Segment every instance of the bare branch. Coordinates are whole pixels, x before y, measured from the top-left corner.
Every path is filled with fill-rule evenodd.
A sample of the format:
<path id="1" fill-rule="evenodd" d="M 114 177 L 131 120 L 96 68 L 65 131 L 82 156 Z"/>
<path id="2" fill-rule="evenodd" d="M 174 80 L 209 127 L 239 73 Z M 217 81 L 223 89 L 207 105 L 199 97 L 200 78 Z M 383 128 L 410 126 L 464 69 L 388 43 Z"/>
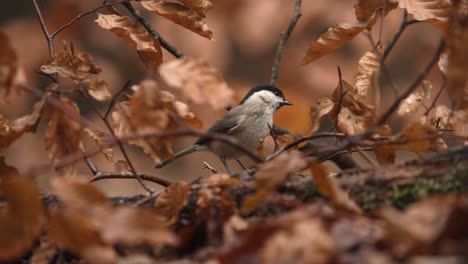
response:
<path id="1" fill-rule="evenodd" d="M 104 118 L 107 120 L 110 113 L 115 105 L 115 104 L 120 97 L 130 86 L 131 81 L 127 81 L 124 85 L 114 96 L 111 101 L 105 114 L 104 113 Z"/>
<path id="2" fill-rule="evenodd" d="M 298 21 L 301 16 L 301 6 L 302 0 L 295 0 L 294 14 L 290 22 L 286 31 L 281 33 L 281 36 L 276 53 L 274 63 L 272 67 L 272 70 L 271 85 L 276 85 L 278 77 L 279 67 L 283 50 L 288 40 L 290 35 L 294 29 Z"/>
<path id="3" fill-rule="evenodd" d="M 54 52 L 53 39 L 49 33 L 43 17 L 39 6 L 37 2 L 37 0 L 32 0 L 35 8 L 36 14 L 37 16 L 42 30 L 47 42 L 49 52 L 49 56 L 50 58 L 53 56 Z"/>
<path id="4" fill-rule="evenodd" d="M 88 180 L 91 182 L 95 182 L 100 180 L 109 179 L 134 179 L 135 175 L 131 172 L 98 172 L 95 176 Z M 171 182 L 161 178 L 153 175 L 139 174 L 139 177 L 143 180 L 153 182 L 160 185 L 165 187 L 170 186 Z"/>
<path id="5" fill-rule="evenodd" d="M 179 51 L 171 44 L 167 41 L 152 27 L 150 23 L 146 21 L 146 19 L 142 16 L 138 10 L 136 10 L 130 2 L 125 2 L 127 3 L 123 3 L 124 6 L 136 19 L 148 32 L 151 35 L 158 41 L 159 41 L 160 45 L 175 57 L 180 58 L 184 57 L 184 55 Z"/>

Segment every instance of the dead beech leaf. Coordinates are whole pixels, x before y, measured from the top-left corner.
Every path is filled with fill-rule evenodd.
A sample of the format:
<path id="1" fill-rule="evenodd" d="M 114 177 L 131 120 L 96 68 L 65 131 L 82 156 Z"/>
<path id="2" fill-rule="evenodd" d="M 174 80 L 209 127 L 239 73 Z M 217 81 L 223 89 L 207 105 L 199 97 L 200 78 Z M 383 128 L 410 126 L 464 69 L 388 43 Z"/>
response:
<path id="1" fill-rule="evenodd" d="M 180 125 L 178 120 L 174 119 L 174 115 L 196 127 L 201 127 L 201 122 L 188 109 L 182 102 L 177 101 L 173 95 L 166 91 L 161 91 L 157 83 L 151 80 L 146 80 L 137 85 L 133 86 L 134 94 L 126 101 L 117 104 L 112 114 L 113 126 L 116 134 L 121 137 L 142 133 L 157 133 L 170 132 L 176 130 Z M 129 143 L 138 146 L 156 162 L 160 162 L 160 158 L 171 158 L 173 154 L 171 140 L 169 137 L 146 137 L 148 138 L 137 139 L 129 141 Z"/>
<path id="2" fill-rule="evenodd" d="M 423 80 L 420 84 L 418 88 L 411 94 L 401 102 L 397 112 L 400 116 L 406 115 L 410 113 L 414 113 L 419 107 L 423 105 L 424 100 L 428 99 L 430 97 L 432 89 L 432 84 L 427 80 Z"/>
<path id="3" fill-rule="evenodd" d="M 0 192 L 5 199 L 7 204 L 1 207 L 0 214 L 0 261 L 12 260 L 21 256 L 31 249 L 40 233 L 44 221 L 43 208 L 40 191 L 32 180 L 28 180 L 21 177 L 16 169 L 7 165 L 2 157 L 0 157 Z"/>
<path id="4" fill-rule="evenodd" d="M 372 111 L 363 111 L 361 115 L 356 112 L 351 110 L 351 108 L 346 107 L 342 107 L 337 119 L 338 123 L 338 127 L 339 131 L 347 134 L 352 135 L 360 134 L 366 132 L 370 128 L 371 128 L 374 122 L 375 117 Z"/>
<path id="5" fill-rule="evenodd" d="M 374 151 L 377 160 L 381 165 L 394 164 L 396 156 L 395 151 L 395 147 L 390 144 L 386 144 L 388 145 L 375 145 L 372 147 Z M 376 132 L 376 135 L 381 136 L 392 136 L 393 134 L 391 129 L 388 125 L 384 125 L 384 127 L 383 125 L 377 134 Z"/>
<path id="6" fill-rule="evenodd" d="M 390 0 L 359 0 L 357 1 L 359 2 L 354 5 L 355 13 L 356 17 L 359 22 L 363 22 L 367 21 L 377 12 L 383 12 L 381 11 L 384 7 L 387 9 L 392 9 L 396 8 L 397 5 L 398 4 Z"/>
<path id="7" fill-rule="evenodd" d="M 141 60 L 152 73 L 157 74 L 158 67 L 162 62 L 162 51 L 159 42 L 150 35 L 143 26 L 126 16 L 121 15 L 115 12 L 114 14 L 98 14 L 97 24 L 103 28 L 109 30 L 125 41 L 129 45 L 137 51 Z"/>
<path id="8" fill-rule="evenodd" d="M 353 200 L 351 200 L 348 193 L 344 191 L 332 177 L 331 178 L 323 165 L 319 161 L 315 160 L 310 163 L 310 168 L 314 182 L 318 189 L 321 194 L 329 199 L 334 206 L 340 208 L 356 213 L 361 214 L 362 211 Z"/>
<path id="9" fill-rule="evenodd" d="M 2 97 L 8 97 L 11 91 L 18 68 L 18 59 L 15 51 L 7 35 L 2 31 L 0 31 L 0 94 L 3 94 Z"/>
<path id="10" fill-rule="evenodd" d="M 179 217 L 180 210 L 187 204 L 190 191 L 190 185 L 186 182 L 177 182 L 164 189 L 160 194 L 156 200 L 154 206 L 156 211 L 164 217 L 169 225 L 174 225 L 177 221 Z"/>
<path id="11" fill-rule="evenodd" d="M 369 51 L 364 54 L 359 61 L 358 71 L 354 78 L 355 82 L 355 88 L 358 94 L 365 97 L 368 93 L 370 89 L 374 89 L 374 74 L 378 73 L 380 66 L 380 60 L 381 54 L 377 51 Z"/>
<path id="12" fill-rule="evenodd" d="M 63 96 L 61 96 L 56 99 L 62 104 L 63 109 L 59 109 L 55 107 L 49 107 L 47 112 L 49 120 L 45 137 L 46 148 L 49 152 L 49 156 L 52 161 L 57 161 L 66 156 L 75 153 L 79 151 L 80 138 L 82 133 L 82 125 L 77 120 L 80 114 L 79 109 L 75 102 Z M 57 169 L 57 172 L 61 175 L 73 175 L 75 171 L 75 165 L 71 165 L 64 168 Z"/>
<path id="13" fill-rule="evenodd" d="M 95 143 L 99 146 L 101 151 L 104 155 L 108 161 L 112 162 L 113 160 L 113 150 L 111 146 L 107 147 L 102 146 L 107 144 L 108 139 L 110 139 L 107 134 L 97 128 L 85 127 L 83 131 L 91 138 L 95 141 Z"/>
<path id="14" fill-rule="evenodd" d="M 98 78 L 85 78 L 82 83 L 88 88 L 88 93 L 95 99 L 99 101 L 104 101 L 108 100 L 112 98 L 112 96 L 109 91 L 109 84 L 105 80 Z"/>
<path id="15" fill-rule="evenodd" d="M 56 178 L 52 180 L 52 185 L 54 192 L 60 200 L 66 204 L 71 205 L 75 207 L 86 207 L 102 205 L 106 205 L 108 201 L 107 197 L 93 185 L 88 182 L 84 180 L 64 178 Z"/>
<path id="16" fill-rule="evenodd" d="M 320 118 L 327 114 L 333 109 L 334 105 L 334 103 L 328 98 L 321 98 L 312 106 L 309 113 L 311 120 L 311 128 L 309 134 L 311 135 L 313 134 L 319 129 L 320 125 Z"/>
<path id="17" fill-rule="evenodd" d="M 329 28 L 327 32 L 321 35 L 318 40 L 317 40 L 311 44 L 306 52 L 306 54 L 302 61 L 303 64 L 307 64 L 312 62 L 330 53 L 339 48 L 351 40 L 355 37 L 361 32 L 366 29 L 371 29 L 374 25 L 378 18 L 382 16 L 382 12 L 375 12 L 369 20 L 363 22 L 353 23 L 346 23 L 342 24 Z M 396 7 L 395 5 L 389 5 L 385 10 L 384 15 L 387 15 L 390 11 Z"/>
<path id="18" fill-rule="evenodd" d="M 141 1 L 142 6 L 146 9 L 156 13 L 165 18 L 203 37 L 213 40 L 213 33 L 210 31 L 206 22 L 200 14 L 181 4 L 172 2 L 160 1 L 152 0 L 154 1 Z"/>
<path id="19" fill-rule="evenodd" d="M 33 111 L 29 114 L 15 120 L 14 121 L 10 121 L 6 119 L 0 114 L 0 153 L 2 153 L 8 146 L 25 133 L 30 132 L 35 132 L 37 126 L 39 122 L 44 108 L 45 102 L 45 98 L 44 97 L 33 106 Z"/>
<path id="20" fill-rule="evenodd" d="M 64 49 L 53 54 L 53 57 L 49 60 L 47 64 L 41 66 L 40 68 L 42 72 L 49 74 L 57 74 L 62 77 L 66 78 L 70 78 L 76 81 L 82 80 L 88 77 L 89 74 L 99 74 L 102 70 L 98 66 L 94 64 L 93 58 L 87 53 L 82 52 L 78 50 L 69 51 L 68 49 Z"/>
<path id="21" fill-rule="evenodd" d="M 179 2 L 196 12 L 199 15 L 204 18 L 206 16 L 205 13 L 210 9 L 214 7 L 214 6 L 210 1 L 206 0 L 176 0 Z"/>
<path id="22" fill-rule="evenodd" d="M 291 151 L 291 152 L 283 154 L 272 160 L 262 165 L 256 173 L 256 193 L 245 198 L 241 207 L 241 214 L 248 214 L 258 206 L 268 195 L 274 191 L 291 176 L 294 175 L 307 166 L 307 162 L 299 151 Z"/>
<path id="23" fill-rule="evenodd" d="M 439 151 L 444 149 L 447 147 L 444 143 L 440 141 L 440 136 L 438 136 L 438 130 L 434 127 L 428 124 L 423 124 L 419 122 L 416 122 L 411 124 L 404 129 L 403 130 L 398 137 L 392 140 L 396 148 L 405 149 L 413 152 L 417 154 L 422 154 L 434 150 Z"/>
<path id="24" fill-rule="evenodd" d="M 466 109 L 461 109 L 454 112 L 452 117 L 450 121 L 451 122 L 454 129 L 455 136 L 456 135 L 464 138 L 468 138 L 468 107 L 464 108 Z"/>
<path id="25" fill-rule="evenodd" d="M 265 244 L 261 250 L 260 255 L 263 263 L 329 263 L 332 258 L 335 251 L 336 242 L 328 231 L 323 221 L 319 218 L 307 218 L 295 222 L 288 227 L 273 234 L 266 240 Z"/>
<path id="26" fill-rule="evenodd" d="M 189 100 L 198 104 L 207 103 L 215 109 L 221 109 L 232 102 L 234 93 L 224 80 L 219 70 L 209 64 L 205 61 L 201 59 L 183 58 L 184 59 L 173 60 L 162 64 L 159 71 L 162 78 L 169 87 L 181 91 L 184 96 Z"/>
<path id="27" fill-rule="evenodd" d="M 415 19 L 428 22 L 436 26 L 443 28 L 447 27 L 448 23 L 449 16 L 452 5 L 450 0 L 398 0 L 398 4 L 400 8 L 405 8 L 409 14 L 412 14 Z"/>
<path id="28" fill-rule="evenodd" d="M 55 208 L 49 217 L 47 239 L 59 246 L 59 247 L 67 250 L 79 256 L 90 263 L 117 263 L 117 254 L 111 245 L 105 243 L 102 238 L 101 238 L 96 226 L 90 221 L 89 217 L 83 214 L 79 211 L 68 208 Z"/>

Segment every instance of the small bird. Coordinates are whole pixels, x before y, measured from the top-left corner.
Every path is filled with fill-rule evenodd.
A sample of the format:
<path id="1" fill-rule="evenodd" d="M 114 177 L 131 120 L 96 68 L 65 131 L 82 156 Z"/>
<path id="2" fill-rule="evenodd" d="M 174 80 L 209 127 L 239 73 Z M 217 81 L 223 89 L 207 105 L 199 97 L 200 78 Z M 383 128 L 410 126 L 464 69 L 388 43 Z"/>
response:
<path id="1" fill-rule="evenodd" d="M 232 136 L 246 148 L 252 151 L 255 151 L 260 141 L 270 134 L 270 129 L 273 124 L 273 115 L 279 108 L 285 105 L 293 105 L 284 96 L 281 90 L 274 86 L 268 85 L 261 85 L 253 88 L 244 96 L 239 105 L 232 108 L 209 129 L 207 130 L 206 134 L 215 133 L 226 134 Z M 225 160 L 234 159 L 240 164 L 243 169 L 247 168 L 237 159 L 245 153 L 237 149 L 222 142 L 205 137 L 200 137 L 192 146 L 182 150 L 176 154 L 172 159 L 165 160 L 155 166 L 157 168 L 161 168 L 173 161 L 196 151 L 210 151 L 216 154 L 220 159 L 229 174 L 232 174 Z"/>

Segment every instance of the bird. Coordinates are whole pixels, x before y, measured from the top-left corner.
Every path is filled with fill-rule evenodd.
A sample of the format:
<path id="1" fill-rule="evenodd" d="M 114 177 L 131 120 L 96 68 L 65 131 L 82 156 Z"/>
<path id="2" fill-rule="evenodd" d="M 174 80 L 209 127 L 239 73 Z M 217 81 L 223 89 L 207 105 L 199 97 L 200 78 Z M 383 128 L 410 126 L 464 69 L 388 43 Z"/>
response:
<path id="1" fill-rule="evenodd" d="M 231 136 L 237 140 L 242 146 L 251 151 L 255 151 L 260 141 L 270 134 L 270 130 L 273 126 L 273 117 L 275 112 L 283 106 L 293 104 L 286 99 L 282 91 L 278 88 L 272 85 L 259 85 L 250 89 L 237 106 L 232 107 L 225 115 L 218 120 L 207 130 L 205 134 L 219 133 Z M 237 148 L 230 146 L 226 143 L 202 136 L 191 146 L 176 153 L 173 158 L 164 160 L 155 166 L 155 168 L 161 168 L 180 158 L 197 151 L 210 151 L 218 156 L 228 173 L 232 175 L 226 160 L 231 160 L 235 159 L 245 171 L 246 168 L 239 159 L 245 153 Z"/>

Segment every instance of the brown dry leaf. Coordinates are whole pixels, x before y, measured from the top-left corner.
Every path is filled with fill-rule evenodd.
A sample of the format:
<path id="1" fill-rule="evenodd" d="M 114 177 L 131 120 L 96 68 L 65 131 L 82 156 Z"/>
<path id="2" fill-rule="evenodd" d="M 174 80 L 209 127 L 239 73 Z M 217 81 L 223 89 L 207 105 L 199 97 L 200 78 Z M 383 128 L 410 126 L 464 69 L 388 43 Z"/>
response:
<path id="1" fill-rule="evenodd" d="M 163 216 L 169 225 L 174 225 L 177 221 L 179 217 L 180 210 L 187 204 L 190 191 L 190 185 L 186 182 L 177 182 L 164 189 L 159 195 L 155 202 L 154 206 L 156 211 Z"/>
<path id="2" fill-rule="evenodd" d="M 359 61 L 358 71 L 354 78 L 355 82 L 355 88 L 358 94 L 365 97 L 370 90 L 374 89 L 374 74 L 377 74 L 380 68 L 380 59 L 381 55 L 379 51 L 368 51 L 363 55 Z"/>
<path id="3" fill-rule="evenodd" d="M 85 127 L 83 131 L 91 138 L 95 141 L 95 143 L 99 146 L 101 151 L 104 155 L 108 161 L 112 162 L 113 160 L 113 150 L 111 146 L 107 147 L 103 147 L 103 145 L 106 145 L 108 140 L 110 137 L 105 133 L 103 131 L 96 128 L 89 127 Z"/>
<path id="4" fill-rule="evenodd" d="M 207 221 L 209 225 L 211 230 L 207 231 L 214 235 L 221 233 L 222 228 L 224 223 L 229 220 L 230 217 L 237 213 L 237 204 L 233 197 L 227 192 L 218 187 L 211 186 L 213 187 L 203 188 L 199 191 L 197 202 L 196 217 L 199 219 L 195 221 Z"/>
<path id="5" fill-rule="evenodd" d="M 409 14 L 412 14 L 415 19 L 428 22 L 436 26 L 443 28 L 447 27 L 448 23 L 449 15 L 452 7 L 451 0 L 398 0 L 398 4 L 400 8 L 405 8 Z"/>
<path id="6" fill-rule="evenodd" d="M 445 33 L 446 49 L 448 53 L 448 58 L 445 75 L 447 79 L 447 85 L 446 89 L 455 104 L 455 109 L 466 109 L 468 106 L 468 53 L 467 45 L 468 41 L 468 3 L 465 1 L 456 1 L 451 13 L 451 17 L 449 26 Z"/>
<path id="7" fill-rule="evenodd" d="M 206 16 L 205 13 L 210 9 L 214 7 L 214 6 L 210 1 L 206 0 L 176 0 L 179 2 L 183 4 L 187 7 L 191 9 L 204 18 Z"/>
<path id="8" fill-rule="evenodd" d="M 427 80 L 423 80 L 420 84 L 418 88 L 411 94 L 401 102 L 397 113 L 401 116 L 406 115 L 410 113 L 414 113 L 419 107 L 423 105 L 424 100 L 428 99 L 430 97 L 432 89 L 432 84 Z"/>
<path id="9" fill-rule="evenodd" d="M 31 114 L 26 115 L 13 121 L 6 120 L 0 113 L 0 154 L 12 143 L 20 137 L 25 133 L 30 132 L 35 132 L 37 126 L 39 122 L 44 108 L 45 102 L 45 97 L 33 105 L 33 110 Z"/>
<path id="10" fill-rule="evenodd" d="M 117 263 L 117 254 L 111 245 L 105 243 L 101 237 L 96 226 L 90 221 L 89 216 L 83 214 L 79 211 L 68 208 L 57 208 L 51 212 L 49 219 L 48 228 L 47 239 L 52 242 L 58 245 L 60 248 L 65 249 L 79 256 L 89 263 Z"/>
<path id="11" fill-rule="evenodd" d="M 454 112 L 452 117 L 450 120 L 454 129 L 455 136 L 459 136 L 464 138 L 468 138 L 468 105 L 465 109 L 461 109 Z"/>
<path id="12" fill-rule="evenodd" d="M 309 113 L 311 121 L 311 128 L 309 134 L 310 135 L 314 134 L 319 128 L 320 126 L 320 118 L 327 114 L 333 109 L 334 105 L 334 103 L 328 98 L 321 98 L 312 106 Z"/>
<path id="13" fill-rule="evenodd" d="M 94 64 L 93 58 L 87 53 L 82 52 L 78 50 L 74 50 L 70 51 L 66 48 L 65 49 L 55 53 L 48 63 L 40 67 L 41 71 L 48 74 L 57 74 L 62 77 L 66 78 L 70 78 L 76 81 L 84 80 L 90 74 L 98 74 L 102 71 L 98 66 Z"/>
<path id="14" fill-rule="evenodd" d="M 120 207 L 113 210 L 101 210 L 96 213 L 95 218 L 95 222 L 97 222 L 99 232 L 100 232 L 104 241 L 113 244 L 122 244 L 134 246 L 144 244 L 148 244 L 152 246 L 170 245 L 174 246 L 177 245 L 178 241 L 177 237 L 168 229 L 168 225 L 163 216 L 159 215 L 150 208 L 134 207 Z"/>
<path id="15" fill-rule="evenodd" d="M 387 239 L 393 247 L 394 252 L 399 256 L 404 256 L 408 254 L 412 251 L 435 242 L 440 238 L 443 233 L 453 221 L 450 221 L 452 217 L 456 217 L 453 211 L 455 206 L 463 200 L 453 196 L 438 196 L 425 199 L 409 207 L 403 212 L 401 212 L 393 208 L 385 208 L 379 211 L 378 215 L 387 223 Z M 464 205 L 466 212 L 466 201 Z"/>
<path id="16" fill-rule="evenodd" d="M 79 109 L 75 102 L 63 96 L 61 96 L 56 99 L 62 104 L 63 109 L 59 109 L 55 107 L 49 107 L 47 112 L 49 119 L 45 137 L 46 149 L 48 150 L 50 158 L 53 162 L 58 161 L 64 157 L 75 153 L 79 151 L 80 138 L 82 133 L 82 125 L 77 120 L 80 115 Z M 61 175 L 73 175 L 75 171 L 75 165 L 71 165 L 64 168 L 57 169 L 57 172 Z"/>
<path id="17" fill-rule="evenodd" d="M 82 83 L 88 88 L 88 93 L 95 99 L 99 101 L 104 101 L 108 100 L 112 98 L 112 96 L 109 91 L 109 84 L 105 80 L 98 78 L 85 78 Z"/>
<path id="18" fill-rule="evenodd" d="M 16 169 L 7 165 L 2 157 L 0 157 L 0 192 L 6 201 L 6 205 L 0 207 L 0 261 L 12 260 L 21 256 L 31 249 L 40 233 L 44 221 L 43 208 L 40 191 L 32 180 L 28 180 L 21 177 Z"/>
<path id="19" fill-rule="evenodd" d="M 276 137 L 276 141 L 278 145 L 278 148 L 283 148 L 288 145 L 296 141 L 296 138 L 289 134 L 283 134 L 285 135 L 280 135 Z M 301 146 L 301 144 L 300 144 L 295 147 L 297 148 Z"/>
<path id="20" fill-rule="evenodd" d="M 213 33 L 210 31 L 206 22 L 200 14 L 181 4 L 177 3 L 162 1 L 142 1 L 141 3 L 144 8 L 151 11 L 156 13 L 165 18 L 203 37 L 213 40 Z"/>
<path id="21" fill-rule="evenodd" d="M 267 239 L 265 244 L 261 250 L 260 257 L 263 263 L 313 263 L 317 264 L 324 263 L 329 263 L 333 256 L 335 250 L 336 242 L 328 231 L 323 221 L 317 218 L 299 220 L 283 230 L 277 232 Z"/>
<path id="22" fill-rule="evenodd" d="M 337 119 L 337 127 L 339 131 L 351 135 L 359 134 L 365 132 L 371 127 L 372 127 L 375 121 L 375 107 L 365 102 L 366 98 L 358 93 L 358 90 L 342 79 L 342 92 L 341 89 L 340 84 L 338 84 L 332 95 L 332 100 L 335 104 L 331 112 L 332 119 Z M 336 116 L 339 109 L 340 98 L 341 96 L 341 109 L 338 114 L 338 116 Z"/>
<path id="23" fill-rule="evenodd" d="M 335 207 L 341 208 L 351 212 L 360 214 L 363 212 L 359 207 L 354 201 L 350 199 L 349 194 L 342 189 L 334 179 L 329 174 L 323 165 L 319 161 L 315 160 L 311 162 L 310 167 L 313 179 L 320 193 L 329 199 Z"/>
<path id="24" fill-rule="evenodd" d="M 431 125 L 437 128 L 453 128 L 452 123 L 453 123 L 453 119 L 452 118 L 449 122 L 449 118 L 452 114 L 452 110 L 446 106 L 444 105 L 437 105 L 433 110 L 433 114 L 429 121 Z"/>
<path id="25" fill-rule="evenodd" d="M 363 22 L 367 21 L 377 12 L 383 12 L 381 11 L 384 7 L 387 9 L 394 9 L 396 6 L 398 4 L 390 0 L 359 0 L 357 1 L 359 2 L 354 5 L 355 13 L 356 17 L 359 22 Z"/>
<path id="26" fill-rule="evenodd" d="M 158 67 L 162 62 L 162 53 L 160 43 L 150 35 L 144 27 L 130 18 L 114 12 L 115 13 L 106 15 L 102 14 L 98 14 L 97 24 L 103 28 L 109 30 L 115 34 L 138 52 L 140 58 L 145 65 L 152 73 L 157 74 Z"/>
<path id="27" fill-rule="evenodd" d="M 382 12 L 375 12 L 368 21 L 361 22 L 355 23 L 346 23 L 342 24 L 329 28 L 327 32 L 321 35 L 318 40 L 311 44 L 306 52 L 306 56 L 302 60 L 302 64 L 307 64 L 312 62 L 330 53 L 339 48 L 351 40 L 364 30 L 367 29 L 371 29 L 379 18 L 382 16 Z M 397 6 L 395 5 L 390 5 L 386 8 L 384 16 L 386 15 Z"/>
<path id="28" fill-rule="evenodd" d="M 400 134 L 398 137 L 392 140 L 396 148 L 405 149 L 413 152 L 417 154 L 421 154 L 426 153 L 432 150 L 440 151 L 446 149 L 445 143 L 441 142 L 438 130 L 434 127 L 429 124 L 423 124 L 420 122 L 415 122 L 406 127 Z"/>
<path id="29" fill-rule="evenodd" d="M 276 158 L 262 165 L 256 173 L 256 193 L 245 198 L 241 208 L 241 213 L 245 215 L 253 211 L 270 193 L 274 191 L 291 176 L 296 174 L 307 166 L 307 162 L 301 153 L 297 151 L 292 151 L 287 153 L 282 154 Z"/>
<path id="30" fill-rule="evenodd" d="M 180 126 L 179 121 L 176 116 L 196 127 L 201 127 L 201 122 L 180 102 L 175 100 L 174 96 L 170 92 L 160 90 L 158 84 L 154 81 L 150 80 L 146 80 L 132 87 L 135 93 L 126 101 L 117 104 L 112 114 L 113 126 L 116 134 L 120 137 L 142 133 L 162 133 L 174 131 Z M 129 141 L 129 143 L 136 145 L 143 149 L 156 163 L 160 161 L 160 158 L 171 158 L 173 154 L 171 147 L 171 139 L 167 137 L 146 137 L 148 138 L 137 139 Z"/>
<path id="31" fill-rule="evenodd" d="M 374 151 L 377 160 L 381 165 L 394 164 L 396 156 L 394 146 L 393 146 L 389 144 L 387 145 L 375 145 L 372 147 Z M 392 136 L 393 134 L 391 128 L 387 125 L 383 125 L 385 126 L 382 126 L 378 133 L 375 133 L 379 136 Z"/>
<path id="32" fill-rule="evenodd" d="M 234 93 L 224 80 L 220 71 L 216 68 L 210 65 L 205 61 L 201 59 L 183 58 L 184 59 L 173 60 L 162 64 L 159 71 L 160 71 L 161 77 L 167 84 L 170 87 L 181 91 L 184 96 L 189 100 L 198 104 L 207 103 L 215 109 L 222 109 L 231 104 L 233 100 Z"/>
<path id="33" fill-rule="evenodd" d="M 15 51 L 7 35 L 2 31 L 0 31 L 0 94 L 3 94 L 2 97 L 8 97 L 11 91 L 18 68 L 18 59 Z"/>
<path id="34" fill-rule="evenodd" d="M 87 207 L 104 205 L 108 204 L 108 200 L 106 196 L 96 187 L 85 180 L 74 179 L 64 178 L 55 178 L 52 182 L 52 186 L 57 197 L 63 202 L 74 207 Z"/>

